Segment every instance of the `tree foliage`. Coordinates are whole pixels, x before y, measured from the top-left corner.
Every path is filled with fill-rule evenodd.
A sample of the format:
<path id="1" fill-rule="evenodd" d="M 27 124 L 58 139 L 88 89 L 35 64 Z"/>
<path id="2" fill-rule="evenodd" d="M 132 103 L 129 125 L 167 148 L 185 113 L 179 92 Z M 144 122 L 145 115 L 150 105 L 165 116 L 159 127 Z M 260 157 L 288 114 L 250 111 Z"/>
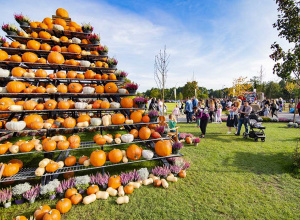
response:
<path id="1" fill-rule="evenodd" d="M 226 91 L 228 91 L 228 95 L 233 96 L 242 96 L 246 91 L 250 91 L 250 90 L 252 86 L 251 82 L 248 79 L 247 81 L 247 77 L 241 77 L 243 76 L 233 80 L 233 86 Z"/>

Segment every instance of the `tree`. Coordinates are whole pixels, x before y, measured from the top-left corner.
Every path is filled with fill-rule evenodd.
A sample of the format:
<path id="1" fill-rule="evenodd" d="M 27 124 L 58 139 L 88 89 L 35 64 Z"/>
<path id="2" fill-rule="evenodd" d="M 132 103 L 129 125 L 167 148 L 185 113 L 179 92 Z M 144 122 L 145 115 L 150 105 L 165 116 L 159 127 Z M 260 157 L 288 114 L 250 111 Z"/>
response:
<path id="1" fill-rule="evenodd" d="M 183 94 L 180 92 L 178 96 L 178 100 L 183 100 Z"/>
<path id="2" fill-rule="evenodd" d="M 150 93 L 150 97 L 160 98 L 160 96 L 161 94 L 159 89 L 155 88 L 154 88 L 152 89 L 151 89 Z"/>
<path id="3" fill-rule="evenodd" d="M 233 86 L 226 91 L 228 91 L 228 95 L 235 96 L 243 96 L 246 91 L 250 91 L 252 85 L 247 79 L 247 77 L 241 77 L 243 76 L 233 80 Z"/>
<path id="4" fill-rule="evenodd" d="M 166 51 L 166 47 L 165 45 L 163 52 L 162 50 L 160 50 L 159 54 L 155 56 L 154 73 L 154 78 L 157 85 L 157 86 L 161 91 L 163 102 L 163 115 L 164 113 L 164 98 L 165 100 L 164 91 L 165 89 L 167 76 L 169 60 L 170 55 L 168 55 Z"/>
<path id="5" fill-rule="evenodd" d="M 195 89 L 198 89 L 198 83 L 195 81 L 191 81 L 193 82 L 188 82 L 184 85 L 183 90 L 183 94 L 184 98 L 191 97 L 195 96 Z"/>

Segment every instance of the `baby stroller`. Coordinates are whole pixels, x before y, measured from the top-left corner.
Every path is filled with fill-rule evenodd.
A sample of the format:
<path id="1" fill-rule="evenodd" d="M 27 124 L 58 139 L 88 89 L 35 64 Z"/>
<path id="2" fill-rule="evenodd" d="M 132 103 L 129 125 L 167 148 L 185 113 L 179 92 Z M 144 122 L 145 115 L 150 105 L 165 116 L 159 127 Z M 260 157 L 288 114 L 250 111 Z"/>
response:
<path id="1" fill-rule="evenodd" d="M 243 136 L 246 140 L 249 136 L 249 138 L 254 138 L 254 141 L 258 141 L 259 137 L 263 143 L 264 142 L 266 137 L 264 131 L 264 129 L 266 129 L 262 124 L 261 122 L 258 122 L 258 118 L 256 114 L 253 111 L 249 116 L 250 132 L 248 133 L 245 132 L 244 131 Z"/>

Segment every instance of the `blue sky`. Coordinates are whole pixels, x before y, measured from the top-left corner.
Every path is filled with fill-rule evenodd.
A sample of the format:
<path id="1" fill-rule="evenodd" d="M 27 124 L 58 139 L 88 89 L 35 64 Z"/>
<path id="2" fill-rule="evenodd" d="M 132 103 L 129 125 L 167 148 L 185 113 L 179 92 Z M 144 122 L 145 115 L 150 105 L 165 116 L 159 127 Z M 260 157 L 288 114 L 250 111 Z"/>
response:
<path id="1" fill-rule="evenodd" d="M 257 75 L 261 65 L 264 69 L 264 80 L 279 80 L 272 72 L 273 62 L 269 57 L 271 44 L 275 41 L 283 42 L 277 37 L 277 31 L 271 26 L 277 20 L 277 8 L 274 0 L 188 0 L 184 1 L 178 0 L 151 1 L 141 0 L 131 1 L 127 0 L 93 1 L 61 1 L 53 0 L 50 5 L 48 1 L 30 1 L 30 4 L 19 0 L 4 1 L 0 0 L 1 6 L 0 11 L 2 23 L 12 22 L 16 23 L 13 18 L 13 14 L 22 12 L 33 20 L 42 21 L 44 17 L 50 17 L 58 7 L 62 7 L 69 11 L 70 17 L 78 23 L 89 22 L 95 27 L 95 32 L 101 34 L 101 43 L 108 46 L 110 50 L 109 55 L 113 56 L 119 60 L 118 68 L 127 71 L 130 79 L 140 84 L 140 92 L 156 86 L 153 76 L 154 56 L 166 45 L 170 56 L 169 72 L 166 87 L 183 86 L 187 81 L 192 79 L 193 73 L 200 86 L 216 89 L 231 85 L 234 78 L 241 76 L 251 77 Z M 5 36 L 1 30 L 1 36 Z"/>

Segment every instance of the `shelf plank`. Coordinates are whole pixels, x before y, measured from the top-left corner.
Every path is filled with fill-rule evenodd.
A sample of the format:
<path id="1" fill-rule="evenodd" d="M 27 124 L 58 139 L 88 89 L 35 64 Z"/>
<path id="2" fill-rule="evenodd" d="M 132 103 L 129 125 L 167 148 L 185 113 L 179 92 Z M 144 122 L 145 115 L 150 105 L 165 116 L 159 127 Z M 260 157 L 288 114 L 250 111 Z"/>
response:
<path id="1" fill-rule="evenodd" d="M 134 94 L 130 94 L 112 93 L 101 93 L 103 94 L 97 93 L 90 94 L 78 93 L 0 93 L 0 97 L 19 98 L 72 98 L 70 97 L 77 98 L 96 98 L 107 97 L 111 96 L 116 97 L 135 96 Z"/>

